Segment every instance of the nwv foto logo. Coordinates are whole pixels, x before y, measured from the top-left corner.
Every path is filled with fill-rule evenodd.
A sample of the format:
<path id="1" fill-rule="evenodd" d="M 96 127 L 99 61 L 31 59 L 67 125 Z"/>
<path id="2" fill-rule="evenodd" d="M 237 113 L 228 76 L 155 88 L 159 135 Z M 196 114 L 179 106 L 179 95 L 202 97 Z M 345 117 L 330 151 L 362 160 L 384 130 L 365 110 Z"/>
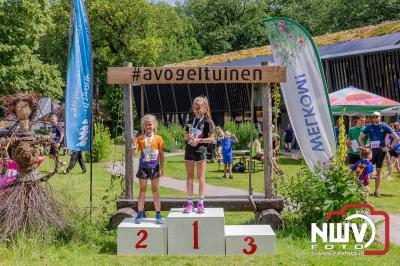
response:
<path id="1" fill-rule="evenodd" d="M 324 250 L 332 250 L 337 246 L 338 246 L 347 251 L 349 247 L 357 251 L 364 251 L 364 255 L 383 255 L 387 253 L 389 249 L 389 216 L 386 212 L 380 211 L 375 211 L 371 205 L 367 204 L 347 204 L 339 211 L 333 211 L 328 214 L 326 218 L 329 220 L 336 215 L 346 215 L 348 209 L 369 209 L 370 213 L 370 216 L 384 216 L 385 236 L 385 246 L 383 250 L 365 250 L 374 242 L 376 235 L 376 227 L 371 218 L 363 214 L 354 214 L 349 216 L 344 220 L 348 221 L 344 223 L 323 223 L 321 229 L 315 222 L 311 226 L 311 243 L 312 241 L 311 249 L 315 250 L 320 247 L 317 243 L 318 236 L 324 244 Z M 349 246 L 351 232 L 356 242 L 355 246 Z M 367 231 L 369 227 L 370 229 L 371 236 L 366 241 Z M 364 221 L 361 223 L 350 222 L 355 219 L 360 219 Z"/>

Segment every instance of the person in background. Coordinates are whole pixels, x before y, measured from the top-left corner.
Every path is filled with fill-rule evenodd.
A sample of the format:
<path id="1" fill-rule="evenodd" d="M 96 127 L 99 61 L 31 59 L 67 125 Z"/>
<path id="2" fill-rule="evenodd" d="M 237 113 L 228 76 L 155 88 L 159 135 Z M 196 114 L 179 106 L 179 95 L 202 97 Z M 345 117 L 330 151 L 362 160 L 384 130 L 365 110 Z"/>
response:
<path id="1" fill-rule="evenodd" d="M 224 166 L 224 174 L 222 178 L 226 178 L 227 171 L 229 174 L 229 178 L 233 180 L 232 171 L 232 150 L 233 144 L 238 142 L 238 140 L 235 135 L 230 132 L 231 131 L 226 131 L 224 135 L 224 138 L 221 140 L 222 144 L 222 154 Z"/>
<path id="2" fill-rule="evenodd" d="M 397 167 L 397 171 L 400 175 L 399 157 L 400 149 L 400 142 L 396 145 L 389 151 L 390 155 L 390 161 L 388 165 L 388 174 L 387 178 L 388 180 L 392 180 L 392 171 L 393 167 Z M 394 124 L 393 122 L 393 128 L 396 135 L 400 137 L 400 126 L 399 122 L 395 122 Z M 394 139 L 392 136 L 389 136 L 390 143 L 392 146 Z"/>
<path id="3" fill-rule="evenodd" d="M 51 123 L 52 127 L 51 132 L 51 137 L 56 144 L 56 147 L 51 146 L 50 149 L 49 154 L 49 158 L 55 161 L 55 154 L 59 151 L 64 139 L 64 130 L 62 126 L 58 124 L 58 119 L 56 115 L 52 115 L 51 118 Z M 61 167 L 67 163 L 63 162 L 59 156 L 58 162 Z"/>
<path id="4" fill-rule="evenodd" d="M 64 170 L 63 174 L 69 174 L 71 170 L 75 167 L 77 161 L 78 161 L 81 168 L 83 174 L 87 172 L 83 157 L 83 152 L 81 151 L 73 151 L 71 155 L 71 157 L 69 165 L 65 171 Z"/>
<path id="5" fill-rule="evenodd" d="M 280 137 L 278 133 L 277 134 L 278 129 L 274 126 L 273 125 L 272 142 L 273 147 L 272 156 L 272 163 L 273 169 L 277 175 L 283 175 L 283 171 L 280 168 L 278 163 L 278 159 L 280 150 Z"/>
<path id="6" fill-rule="evenodd" d="M 261 148 L 261 144 L 263 141 L 263 134 L 261 133 L 259 133 L 258 138 L 253 141 L 252 149 L 251 154 L 252 158 L 259 161 L 263 161 L 264 157 L 263 149 Z M 249 144 L 249 150 L 250 148 L 250 142 Z"/>
<path id="7" fill-rule="evenodd" d="M 290 123 L 289 122 L 288 127 L 284 132 L 285 152 L 291 152 L 293 139 L 294 135 L 294 132 L 292 128 Z"/>
<path id="8" fill-rule="evenodd" d="M 364 130 L 360 134 L 358 140 L 361 146 L 365 148 L 365 144 L 364 140 L 365 136 L 368 136 L 370 141 L 370 147 L 372 151 L 372 157 L 371 162 L 376 165 L 376 172 L 375 187 L 374 196 L 381 197 L 379 190 L 381 181 L 381 171 L 383 164 L 384 159 L 387 151 L 394 148 L 399 142 L 399 138 L 395 132 L 385 123 L 381 121 L 381 116 L 379 112 L 374 112 L 372 115 L 373 124 L 366 126 Z M 388 143 L 388 135 L 391 135 L 394 139 L 392 144 Z"/>
<path id="9" fill-rule="evenodd" d="M 372 151 L 368 148 L 361 148 L 360 151 L 360 160 L 353 164 L 349 170 L 349 173 L 355 172 L 357 176 L 358 177 L 357 182 L 360 187 L 363 186 L 365 190 L 366 194 L 365 200 L 367 201 L 370 190 L 369 185 L 369 181 L 370 177 L 374 170 L 373 164 L 369 161 L 372 159 Z"/>
<path id="10" fill-rule="evenodd" d="M 217 160 L 221 160 L 222 158 L 222 143 L 221 141 L 224 135 L 224 133 L 219 125 L 218 127 L 217 125 L 216 130 L 216 137 L 217 145 L 216 154 Z"/>
<path id="11" fill-rule="evenodd" d="M 360 134 L 365 128 L 365 123 L 366 119 L 365 115 L 354 115 L 353 118 L 355 120 L 356 124 L 355 126 L 349 129 L 349 133 L 347 137 L 348 154 L 347 155 L 347 163 L 350 167 L 352 166 L 361 159 L 360 157 L 360 153 L 359 149 L 358 149 L 354 151 L 351 146 L 351 145 L 353 141 L 357 141 L 358 145 L 361 145 L 358 141 Z M 364 144 L 368 144 L 368 136 L 364 137 Z"/>

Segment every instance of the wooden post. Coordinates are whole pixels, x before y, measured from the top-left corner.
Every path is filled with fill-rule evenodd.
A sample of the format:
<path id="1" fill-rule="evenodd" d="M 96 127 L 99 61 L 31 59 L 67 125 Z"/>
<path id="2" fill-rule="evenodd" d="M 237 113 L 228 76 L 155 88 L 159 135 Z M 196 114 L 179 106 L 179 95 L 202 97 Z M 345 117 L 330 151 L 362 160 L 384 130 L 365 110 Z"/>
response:
<path id="1" fill-rule="evenodd" d="M 124 90 L 123 91 L 124 106 L 125 122 L 125 199 L 133 199 L 133 193 L 134 171 L 134 166 L 133 162 L 134 158 L 131 155 L 131 147 L 132 145 L 131 140 L 133 136 L 133 116 L 132 103 L 133 95 L 132 84 L 123 85 Z M 132 63 L 125 62 L 123 67 L 132 67 Z"/>
<path id="2" fill-rule="evenodd" d="M 263 126 L 264 148 L 264 178 L 265 198 L 272 198 L 272 189 L 273 185 L 272 180 L 272 153 L 273 149 L 272 138 L 272 110 L 271 89 L 269 84 L 261 84 L 262 96 L 262 100 L 263 122 Z M 262 62 L 261 65 L 267 65 L 269 62 Z"/>
<path id="3" fill-rule="evenodd" d="M 143 117 L 144 115 L 144 86 L 145 85 L 141 84 L 141 97 L 140 106 L 141 104 L 140 109 L 140 117 Z"/>

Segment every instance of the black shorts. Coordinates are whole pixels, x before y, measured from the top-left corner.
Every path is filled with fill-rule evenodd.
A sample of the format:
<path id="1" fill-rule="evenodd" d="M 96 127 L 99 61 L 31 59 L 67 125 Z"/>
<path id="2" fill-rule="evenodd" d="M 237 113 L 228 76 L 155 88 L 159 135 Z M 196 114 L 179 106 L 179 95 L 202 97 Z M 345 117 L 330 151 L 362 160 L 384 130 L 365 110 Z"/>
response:
<path id="1" fill-rule="evenodd" d="M 399 153 L 393 150 L 390 150 L 389 152 L 390 156 L 395 157 L 393 158 L 398 158 L 399 154 Z"/>
<path id="2" fill-rule="evenodd" d="M 376 165 L 376 168 L 382 168 L 383 164 L 386 154 L 387 153 L 381 150 L 372 150 L 372 158 L 371 162 Z"/>
<path id="3" fill-rule="evenodd" d="M 49 155 L 57 155 L 55 154 L 59 152 L 59 147 L 58 149 L 55 145 L 52 145 L 50 146 Z"/>
<path id="4" fill-rule="evenodd" d="M 138 171 L 136 175 L 137 178 L 142 179 L 147 179 L 154 180 L 158 178 L 159 178 L 159 167 L 158 165 L 154 168 L 147 168 L 139 167 Z"/>
<path id="5" fill-rule="evenodd" d="M 188 145 L 187 145 L 185 149 L 185 153 L 184 157 L 185 161 L 192 161 L 199 162 L 204 161 L 206 160 L 206 156 L 207 148 L 203 146 L 201 147 L 203 148 L 197 149 L 193 148 Z"/>
<path id="6" fill-rule="evenodd" d="M 254 156 L 253 159 L 260 161 L 262 160 L 263 155 L 262 154 L 258 154 Z"/>
<path id="7" fill-rule="evenodd" d="M 347 159 L 347 164 L 352 165 L 353 165 L 359 161 L 360 159 L 361 161 L 360 155 L 349 153 L 348 152 Z"/>
<path id="8" fill-rule="evenodd" d="M 294 138 L 285 138 L 284 142 L 285 140 L 285 143 L 292 143 L 293 139 Z"/>

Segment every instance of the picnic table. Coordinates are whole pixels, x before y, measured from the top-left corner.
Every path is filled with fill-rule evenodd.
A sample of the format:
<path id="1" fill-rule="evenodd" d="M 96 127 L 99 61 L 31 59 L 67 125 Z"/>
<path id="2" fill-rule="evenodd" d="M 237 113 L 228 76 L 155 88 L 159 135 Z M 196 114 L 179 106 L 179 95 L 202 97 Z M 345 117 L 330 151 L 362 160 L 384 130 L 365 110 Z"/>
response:
<path id="1" fill-rule="evenodd" d="M 249 155 L 250 154 L 250 150 L 233 150 L 232 153 L 233 158 L 235 159 L 239 158 L 240 162 L 241 162 L 246 165 L 246 155 Z"/>

